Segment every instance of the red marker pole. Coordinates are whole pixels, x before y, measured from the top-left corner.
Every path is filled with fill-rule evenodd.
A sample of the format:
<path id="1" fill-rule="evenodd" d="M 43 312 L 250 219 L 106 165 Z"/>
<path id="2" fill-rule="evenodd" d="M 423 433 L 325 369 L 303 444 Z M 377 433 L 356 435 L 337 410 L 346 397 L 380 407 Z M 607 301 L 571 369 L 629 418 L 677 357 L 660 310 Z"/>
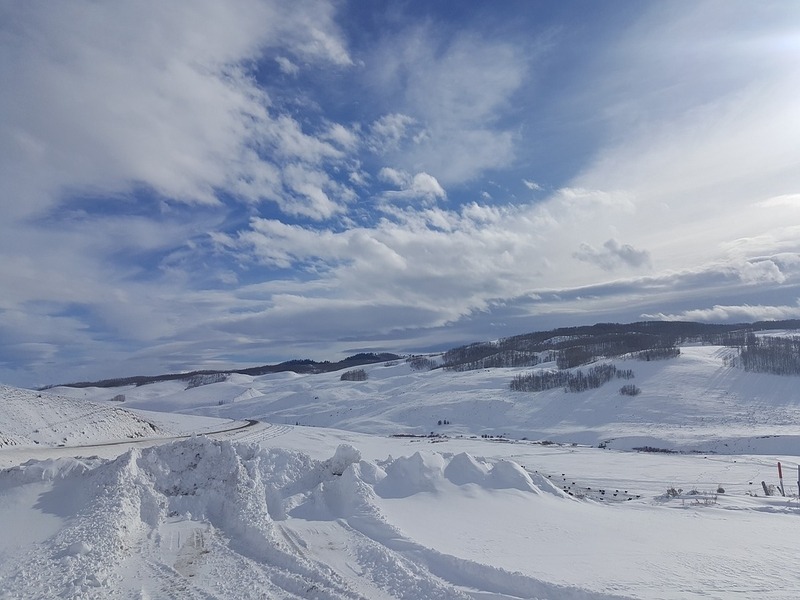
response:
<path id="1" fill-rule="evenodd" d="M 781 464 L 779 461 L 777 464 L 778 468 L 779 479 L 780 485 L 780 489 L 782 494 L 785 498 L 785 494 L 783 481 Z"/>

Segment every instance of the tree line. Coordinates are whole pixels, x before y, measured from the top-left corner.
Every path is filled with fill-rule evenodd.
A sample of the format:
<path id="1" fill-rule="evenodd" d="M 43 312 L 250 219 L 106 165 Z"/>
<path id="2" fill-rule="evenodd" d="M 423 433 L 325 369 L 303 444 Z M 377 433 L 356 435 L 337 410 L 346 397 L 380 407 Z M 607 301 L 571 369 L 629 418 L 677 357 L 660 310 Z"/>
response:
<path id="1" fill-rule="evenodd" d="M 589 368 L 585 374 L 580 368 L 574 372 L 562 370 L 545 370 L 516 375 L 510 383 L 510 389 L 514 391 L 537 392 L 561 387 L 566 391 L 575 393 L 598 388 L 615 378 L 630 379 L 634 377 L 633 371 L 629 369 L 621 370 L 612 364 L 606 363 Z"/>
<path id="2" fill-rule="evenodd" d="M 746 371 L 782 375 L 800 375 L 800 339 L 794 338 L 781 338 L 768 336 L 760 337 L 751 334 L 746 337 L 744 346 L 740 348 L 738 357 L 733 359 L 733 365 L 741 367 Z"/>

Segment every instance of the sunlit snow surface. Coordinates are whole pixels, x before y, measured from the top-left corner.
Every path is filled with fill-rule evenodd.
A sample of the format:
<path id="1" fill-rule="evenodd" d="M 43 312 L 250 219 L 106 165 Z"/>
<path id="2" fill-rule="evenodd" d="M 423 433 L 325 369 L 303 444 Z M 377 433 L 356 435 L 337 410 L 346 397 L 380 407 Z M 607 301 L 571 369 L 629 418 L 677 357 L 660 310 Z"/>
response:
<path id="1" fill-rule="evenodd" d="M 406 364 L 368 366 L 367 382 L 339 382 L 339 373 L 305 376 L 232 377 L 229 381 L 187 390 L 178 382 L 118 390 L 52 390 L 58 396 L 0 387 L 2 433 L 9 441 L 0 450 L 0 598 L 467 598 L 482 599 L 533 598 L 796 598 L 800 592 L 797 479 L 800 392 L 797 378 L 749 374 L 724 366 L 724 348 L 686 348 L 678 359 L 651 363 L 615 361 L 619 367 L 634 369 L 641 396 L 621 397 L 615 384 L 583 394 L 508 392 L 512 368 L 472 373 L 412 372 Z M 761 483 L 778 485 L 776 461 L 782 461 L 786 496 L 764 496 Z M 630 452 L 637 445 L 704 451 L 678 454 Z M 447 437 L 390 437 L 394 434 L 427 434 L 432 431 Z M 128 413 L 131 407 L 184 413 Z M 108 402 L 117 393 L 126 393 L 126 403 Z M 508 439 L 485 439 L 480 435 L 501 433 Z M 115 439 L 125 444 L 98 445 Z"/>

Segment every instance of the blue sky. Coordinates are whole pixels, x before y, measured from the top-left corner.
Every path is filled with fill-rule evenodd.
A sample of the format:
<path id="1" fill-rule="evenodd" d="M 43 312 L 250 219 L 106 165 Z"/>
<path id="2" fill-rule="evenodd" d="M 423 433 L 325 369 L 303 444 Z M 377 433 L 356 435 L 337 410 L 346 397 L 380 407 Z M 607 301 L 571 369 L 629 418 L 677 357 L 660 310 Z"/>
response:
<path id="1" fill-rule="evenodd" d="M 304 357 L 333 360 L 358 351 L 425 351 L 534 330 L 585 323 L 674 318 L 727 322 L 800 317 L 800 66 L 800 4 L 792 1 L 554 2 L 341 2 L 246 0 L 75 2 L 0 2 L 0 306 L 0 382 L 26 386 L 147 373 L 251 365 Z"/>

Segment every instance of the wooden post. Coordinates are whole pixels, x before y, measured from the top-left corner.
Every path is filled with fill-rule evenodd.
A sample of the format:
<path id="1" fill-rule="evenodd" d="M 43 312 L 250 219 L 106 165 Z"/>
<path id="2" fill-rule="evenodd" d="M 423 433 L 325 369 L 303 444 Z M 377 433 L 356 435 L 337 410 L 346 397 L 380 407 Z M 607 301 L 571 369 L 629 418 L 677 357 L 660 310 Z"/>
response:
<path id="1" fill-rule="evenodd" d="M 779 478 L 781 495 L 785 497 L 785 493 L 783 481 L 781 463 L 779 462 L 777 463 Z"/>

